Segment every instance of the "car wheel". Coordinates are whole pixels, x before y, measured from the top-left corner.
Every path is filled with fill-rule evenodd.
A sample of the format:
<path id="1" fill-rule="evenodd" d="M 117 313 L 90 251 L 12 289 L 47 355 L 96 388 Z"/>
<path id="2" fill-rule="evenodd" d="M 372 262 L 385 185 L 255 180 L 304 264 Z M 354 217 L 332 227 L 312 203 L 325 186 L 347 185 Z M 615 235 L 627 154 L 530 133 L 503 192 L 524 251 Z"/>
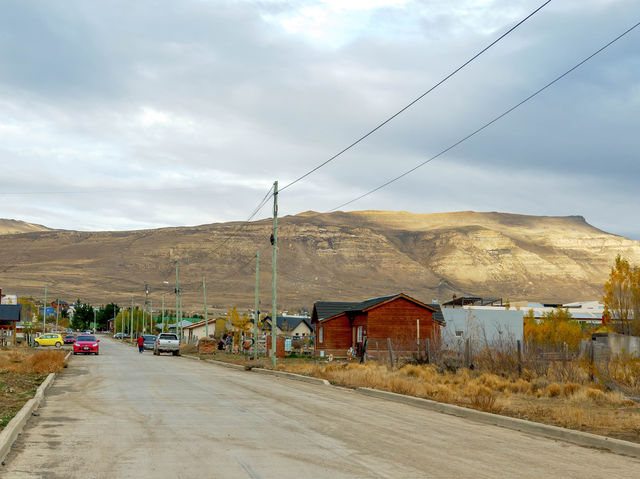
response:
<path id="1" fill-rule="evenodd" d="M 99 355 L 99 351 L 97 351 L 96 350 L 95 355 Z"/>
<path id="2" fill-rule="evenodd" d="M 41 345 L 37 342 L 35 342 L 34 347 L 38 347 Z"/>
<path id="3" fill-rule="evenodd" d="M 60 348 L 61 347 L 61 343 L 60 342 L 56 342 L 55 345 L 56 348 Z"/>
<path id="4" fill-rule="evenodd" d="M 75 355 L 79 354 L 78 353 L 74 351 L 73 354 Z"/>

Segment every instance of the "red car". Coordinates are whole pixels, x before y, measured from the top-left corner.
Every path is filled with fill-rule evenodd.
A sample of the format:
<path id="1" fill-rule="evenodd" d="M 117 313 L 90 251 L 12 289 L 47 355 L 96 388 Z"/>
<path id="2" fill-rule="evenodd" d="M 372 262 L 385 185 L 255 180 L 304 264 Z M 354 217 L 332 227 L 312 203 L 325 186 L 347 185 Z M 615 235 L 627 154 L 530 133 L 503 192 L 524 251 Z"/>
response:
<path id="1" fill-rule="evenodd" d="M 73 345 L 73 354 L 75 355 L 79 353 L 89 354 L 93 353 L 97 355 L 99 354 L 99 340 L 95 336 L 91 335 L 78 335 Z"/>

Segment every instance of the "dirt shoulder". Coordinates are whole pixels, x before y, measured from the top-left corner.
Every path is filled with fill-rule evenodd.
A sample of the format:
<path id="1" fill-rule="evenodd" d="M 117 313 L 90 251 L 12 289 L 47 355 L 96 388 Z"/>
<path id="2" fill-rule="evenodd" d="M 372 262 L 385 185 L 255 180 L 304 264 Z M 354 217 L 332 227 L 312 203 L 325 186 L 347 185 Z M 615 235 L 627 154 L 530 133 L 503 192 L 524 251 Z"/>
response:
<path id="1" fill-rule="evenodd" d="M 45 380 L 49 373 L 61 371 L 65 366 L 64 359 L 66 352 L 57 350 L 47 351 L 36 351 L 24 348 L 13 349 L 0 351 L 0 431 L 4 428 L 23 406 L 29 400 L 34 396 L 39 385 Z"/>

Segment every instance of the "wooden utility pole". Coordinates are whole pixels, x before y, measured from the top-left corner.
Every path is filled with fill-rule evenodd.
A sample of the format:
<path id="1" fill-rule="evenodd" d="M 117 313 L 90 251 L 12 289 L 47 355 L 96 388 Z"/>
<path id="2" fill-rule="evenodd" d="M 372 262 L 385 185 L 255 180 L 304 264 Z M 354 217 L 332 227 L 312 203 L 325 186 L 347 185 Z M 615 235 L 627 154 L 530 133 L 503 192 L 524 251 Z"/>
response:
<path id="1" fill-rule="evenodd" d="M 204 310 L 205 332 L 205 337 L 209 339 L 208 326 L 207 306 L 206 295 L 206 280 L 204 275 L 203 278 L 203 292 Z"/>
<path id="2" fill-rule="evenodd" d="M 274 191 L 273 195 L 274 199 L 273 214 L 273 230 L 271 240 L 273 247 L 272 272 L 272 320 L 271 324 L 272 334 L 272 364 L 275 368 L 277 360 L 276 356 L 277 344 L 276 345 L 277 337 L 277 296 L 276 292 L 277 280 L 277 228 L 278 206 L 278 181 L 274 181 Z"/>
<path id="3" fill-rule="evenodd" d="M 258 355 L 258 338 L 259 304 L 259 296 L 258 292 L 259 286 L 259 249 L 256 252 L 256 269 L 255 290 L 254 313 L 254 357 L 257 361 Z"/>

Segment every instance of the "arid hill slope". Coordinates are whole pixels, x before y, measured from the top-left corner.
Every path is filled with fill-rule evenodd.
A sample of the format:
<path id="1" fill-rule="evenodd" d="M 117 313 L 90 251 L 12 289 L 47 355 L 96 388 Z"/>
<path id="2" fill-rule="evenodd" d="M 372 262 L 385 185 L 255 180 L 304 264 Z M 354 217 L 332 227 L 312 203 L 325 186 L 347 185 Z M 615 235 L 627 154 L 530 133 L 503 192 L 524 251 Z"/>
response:
<path id="1" fill-rule="evenodd" d="M 567 301 L 599 298 L 613 260 L 620 253 L 634 263 L 640 263 L 640 243 L 593 228 L 581 217 L 540 217 L 498 213 L 465 212 L 434 214 L 376 211 L 357 212 L 321 214 L 310 212 L 281 218 L 279 222 L 278 283 L 278 304 L 285 309 L 309 307 L 317 300 L 360 300 L 368 297 L 402 291 L 424 301 L 449 299 L 453 293 L 503 297 L 511 300 L 528 299 L 552 301 Z M 41 297 L 46 281 L 50 295 L 70 300 L 80 298 L 99 303 L 113 301 L 130 303 L 132 294 L 141 301 L 145 280 L 150 283 L 154 306 L 159 306 L 162 292 L 166 292 L 166 305 L 175 305 L 173 286 L 175 279 L 174 259 L 179 260 L 185 308 L 202 308 L 202 276 L 206 276 L 208 304 L 223 307 L 234 305 L 247 308 L 253 304 L 256 249 L 260 250 L 260 294 L 262 311 L 269 309 L 271 301 L 271 220 L 263 220 L 249 224 L 228 223 L 179 228 L 121 232 L 44 231 L 0 236 L 0 283 L 4 291 Z"/>
<path id="2" fill-rule="evenodd" d="M 50 229 L 41 225 L 29 223 L 17 220 L 11 219 L 0 219 L 0 235 L 20 233 L 30 232 L 35 231 L 47 231 Z"/>

